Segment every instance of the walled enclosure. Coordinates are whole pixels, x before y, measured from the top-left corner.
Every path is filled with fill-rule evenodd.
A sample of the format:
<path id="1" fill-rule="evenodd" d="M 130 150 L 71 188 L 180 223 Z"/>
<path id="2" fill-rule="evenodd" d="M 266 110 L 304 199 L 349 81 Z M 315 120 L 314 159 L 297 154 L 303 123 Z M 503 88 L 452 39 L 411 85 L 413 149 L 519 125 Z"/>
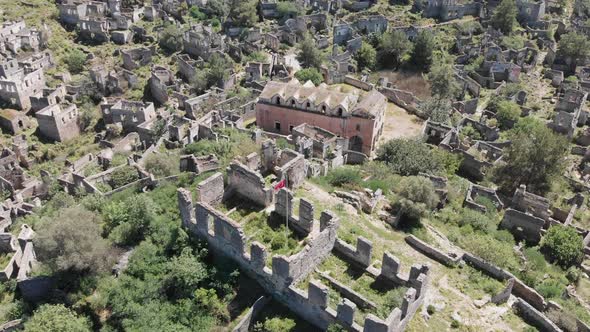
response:
<path id="1" fill-rule="evenodd" d="M 256 280 L 269 294 L 315 326 L 325 329 L 332 323 L 338 323 L 352 331 L 369 331 L 373 332 L 402 331 L 422 302 L 428 281 L 428 266 L 413 266 L 408 277 L 399 275 L 399 260 L 388 253 L 384 254 L 381 270 L 367 267 L 373 275 L 411 287 L 405 294 L 401 308 L 395 308 L 388 317 L 381 319 L 370 314 L 366 317 L 364 329 L 353 321 L 356 305 L 345 298 L 335 310 L 328 306 L 328 287 L 315 280 L 310 281 L 307 293 L 295 287 L 296 283 L 308 276 L 335 248 L 336 234 L 340 220 L 330 211 L 323 211 L 319 221 L 313 218 L 313 204 L 301 199 L 299 217 L 292 216 L 292 194 L 284 188 L 279 191 L 273 212 L 283 217 L 289 216 L 290 224 L 295 230 L 307 235 L 305 247 L 299 252 L 288 257 L 281 255 L 273 256 L 270 269 L 266 264 L 268 254 L 266 248 L 258 242 L 251 242 L 249 253 L 246 248 L 248 240 L 241 225 L 214 207 L 224 197 L 232 197 L 223 190 L 222 174 L 218 173 L 198 184 L 200 200 L 193 205 L 191 193 L 185 189 L 178 189 L 178 198 L 182 224 L 193 234 L 207 241 L 210 247 L 215 253 L 227 256 L 236 262 L 245 273 Z M 348 253 L 352 260 L 357 260 L 364 266 L 370 262 L 371 243 L 359 238 L 358 248 L 354 248 L 344 243 L 338 243 L 338 251 Z M 242 190 L 250 190 L 247 183 L 242 183 Z"/>

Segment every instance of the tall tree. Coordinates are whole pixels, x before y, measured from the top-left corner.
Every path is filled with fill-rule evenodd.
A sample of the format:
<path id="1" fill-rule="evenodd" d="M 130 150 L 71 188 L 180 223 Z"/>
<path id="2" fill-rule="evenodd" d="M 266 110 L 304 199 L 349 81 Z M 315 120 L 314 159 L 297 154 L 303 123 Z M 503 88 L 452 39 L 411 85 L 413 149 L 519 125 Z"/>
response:
<path id="1" fill-rule="evenodd" d="M 492 26 L 507 35 L 511 33 L 517 23 L 516 19 L 518 12 L 516 5 L 515 0 L 502 0 L 500 4 L 496 8 L 494 12 L 491 20 Z"/>
<path id="2" fill-rule="evenodd" d="M 434 34 L 427 30 L 422 30 L 418 35 L 415 40 L 411 55 L 411 60 L 414 65 L 419 69 L 423 71 L 428 71 L 433 61 L 433 54 L 435 43 L 434 38 Z"/>
<path id="3" fill-rule="evenodd" d="M 54 271 L 66 271 L 71 270 L 81 272 L 96 272 L 107 271 L 112 263 L 111 248 L 107 241 L 101 237 L 101 233 L 99 225 L 101 221 L 100 217 L 95 214 L 80 207 L 72 207 L 61 211 L 56 218 L 43 219 L 37 236 L 34 241 L 37 255 L 40 261 Z"/>
<path id="4" fill-rule="evenodd" d="M 388 68 L 393 68 L 397 69 L 402 63 L 404 58 L 410 51 L 412 47 L 412 43 L 408 39 L 404 33 L 396 30 L 396 31 L 384 33 L 380 41 L 378 57 L 381 66 Z"/>
<path id="5" fill-rule="evenodd" d="M 431 68 L 431 70 L 427 77 L 430 83 L 433 96 L 438 99 L 453 99 L 459 92 L 459 86 L 456 79 L 452 65 L 444 60 L 439 60 Z"/>
<path id="6" fill-rule="evenodd" d="M 373 46 L 368 43 L 363 41 L 360 48 L 355 55 L 355 59 L 360 70 L 367 69 L 374 69 L 376 62 L 376 51 Z"/>
<path id="7" fill-rule="evenodd" d="M 503 157 L 504 164 L 495 167 L 493 174 L 494 180 L 506 194 L 512 194 L 517 187 L 521 184 L 527 185 L 527 189 L 538 194 L 543 194 L 548 190 L 554 177 L 562 174 L 565 167 L 564 159 L 567 154 L 568 143 L 565 138 L 555 133 L 543 123 L 534 118 L 522 118 L 511 131 L 509 135 L 512 143 L 505 151 Z"/>
<path id="8" fill-rule="evenodd" d="M 229 17 L 233 22 L 235 26 L 242 27 L 252 27 L 258 22 L 257 5 L 258 2 L 255 0 L 231 0 L 230 4 Z"/>
<path id="9" fill-rule="evenodd" d="M 561 38 L 558 43 L 558 53 L 570 60 L 572 72 L 573 70 L 574 72 L 578 62 L 583 60 L 585 58 L 590 54 L 590 43 L 585 35 L 574 32 L 570 32 L 561 36 Z"/>
<path id="10" fill-rule="evenodd" d="M 297 56 L 298 61 L 301 63 L 302 67 L 307 68 L 312 67 L 319 68 L 323 61 L 323 56 L 312 37 L 307 35 L 304 39 L 298 46 L 299 52 Z"/>

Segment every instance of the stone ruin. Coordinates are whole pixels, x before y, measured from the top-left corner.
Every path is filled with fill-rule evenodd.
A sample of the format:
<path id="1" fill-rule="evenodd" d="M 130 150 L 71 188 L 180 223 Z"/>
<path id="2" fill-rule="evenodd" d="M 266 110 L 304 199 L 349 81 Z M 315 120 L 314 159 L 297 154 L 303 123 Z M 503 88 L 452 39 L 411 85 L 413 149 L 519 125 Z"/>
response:
<path id="1" fill-rule="evenodd" d="M 34 231 L 27 225 L 23 223 L 18 238 L 6 231 L 4 226 L 0 235 L 0 254 L 6 258 L 11 257 L 4 268 L 0 272 L 0 280 L 5 281 L 16 278 L 18 280 L 27 279 L 30 272 L 36 263 L 37 262 L 33 245 Z"/>
<path id="2" fill-rule="evenodd" d="M 205 156 L 184 155 L 180 157 L 180 172 L 192 172 L 198 174 L 210 171 L 220 169 L 220 164 L 216 156 L 212 154 Z"/>
<path id="3" fill-rule="evenodd" d="M 578 126 L 586 123 L 588 116 L 587 112 L 584 111 L 584 106 L 588 96 L 588 92 L 581 91 L 579 90 L 569 89 L 560 95 L 555 108 L 556 113 L 550 125 L 551 128 L 557 132 L 564 134 L 571 138 L 572 138 L 575 130 Z"/>
<path id="4" fill-rule="evenodd" d="M 471 183 L 470 182 L 465 198 L 463 205 L 464 206 L 483 213 L 489 212 L 486 206 L 478 202 L 478 198 L 482 197 L 490 201 L 496 208 L 496 210 L 500 210 L 503 208 L 503 204 L 496 192 L 496 190 Z"/>
<path id="5" fill-rule="evenodd" d="M 428 266 L 414 265 L 407 277 L 399 273 L 400 264 L 398 259 L 388 253 L 384 253 L 381 270 L 371 267 L 371 256 L 372 246 L 369 241 L 359 238 L 357 249 L 336 238 L 339 220 L 331 211 L 323 211 L 319 221 L 314 219 L 314 205 L 301 198 L 298 217 L 292 215 L 292 204 L 288 203 L 292 196 L 288 190 L 280 189 L 272 214 L 289 219 L 289 225 L 295 231 L 305 236 L 305 247 L 300 251 L 290 256 L 277 255 L 270 257 L 271 265 L 267 266 L 268 257 L 267 248 L 257 242 L 249 243 L 248 238 L 239 222 L 232 219 L 215 207 L 229 197 L 225 192 L 222 173 L 218 173 L 197 185 L 199 200 L 193 204 L 192 195 L 188 190 L 178 188 L 178 198 L 182 224 L 193 234 L 207 241 L 212 251 L 230 258 L 248 275 L 255 280 L 273 297 L 297 314 L 319 328 L 326 329 L 331 323 L 337 323 L 352 331 L 403 331 L 405 327 L 423 301 L 428 282 Z M 316 280 L 310 280 L 307 291 L 297 288 L 297 283 L 307 277 L 332 252 L 337 252 L 352 264 L 364 267 L 365 272 L 377 279 L 383 279 L 393 283 L 410 287 L 405 295 L 401 308 L 395 308 L 386 318 L 380 318 L 370 314 L 365 318 L 364 327 L 359 325 L 353 320 L 357 306 L 354 301 L 346 298 L 339 303 L 336 310 L 328 305 L 329 287 Z M 333 283 L 328 279 L 332 287 L 343 293 L 354 294 L 346 286 Z"/>
<path id="6" fill-rule="evenodd" d="M 75 104 L 53 104 L 35 113 L 39 127 L 40 133 L 45 137 L 55 141 L 61 142 L 69 140 L 79 136 L 80 135 L 79 118 L 79 112 Z"/>

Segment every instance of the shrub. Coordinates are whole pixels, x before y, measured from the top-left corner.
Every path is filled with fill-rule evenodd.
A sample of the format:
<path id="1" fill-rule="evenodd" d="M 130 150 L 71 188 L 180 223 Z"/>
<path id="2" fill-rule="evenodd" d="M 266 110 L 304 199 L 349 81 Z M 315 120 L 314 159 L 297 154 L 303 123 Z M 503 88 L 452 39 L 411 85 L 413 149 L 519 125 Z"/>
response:
<path id="1" fill-rule="evenodd" d="M 503 100 L 497 103 L 496 112 L 496 118 L 499 124 L 501 129 L 506 129 L 510 128 L 517 122 L 521 115 L 521 110 L 519 105 L 514 102 L 507 100 Z"/>
<path id="2" fill-rule="evenodd" d="M 553 279 L 549 279 L 544 281 L 539 285 L 536 288 L 541 295 L 546 298 L 556 298 L 560 297 L 563 293 L 565 289 L 565 285 L 561 284 L 560 282 Z"/>
<path id="3" fill-rule="evenodd" d="M 134 167 L 130 166 L 123 166 L 116 169 L 112 172 L 111 177 L 111 184 L 113 188 L 118 188 L 128 184 L 135 181 L 139 179 L 138 171 Z"/>
<path id="4" fill-rule="evenodd" d="M 355 187 L 359 186 L 362 181 L 360 173 L 358 169 L 347 167 L 341 167 L 333 170 L 328 174 L 327 179 L 332 186 L 341 187 L 345 186 L 350 187 Z"/>
<path id="5" fill-rule="evenodd" d="M 78 74 L 84 70 L 84 66 L 87 58 L 85 54 L 81 50 L 77 49 L 73 49 L 69 53 L 64 60 L 67 66 L 69 71 L 74 74 Z"/>
<path id="6" fill-rule="evenodd" d="M 426 144 L 418 140 L 406 139 L 392 139 L 380 147 L 377 152 L 377 160 L 385 162 L 393 172 L 404 176 L 413 175 L 417 175 L 421 172 L 428 173 L 435 173 L 442 170 L 442 166 L 437 157 Z"/>
<path id="7" fill-rule="evenodd" d="M 491 233 L 496 227 L 495 222 L 486 215 L 474 210 L 470 209 L 464 209 L 459 216 L 458 222 L 459 226 L 463 226 L 470 225 L 474 230 L 483 232 L 487 233 Z"/>
<path id="8" fill-rule="evenodd" d="M 25 330 L 29 332 L 60 332 L 64 331 L 73 332 L 82 332 L 91 331 L 89 324 L 86 318 L 77 316 L 75 312 L 67 308 L 63 304 L 49 305 L 51 304 L 46 304 L 39 307 L 34 313 L 33 317 L 25 323 Z"/>
<path id="9" fill-rule="evenodd" d="M 566 278 L 572 283 L 577 283 L 579 280 L 582 274 L 581 270 L 578 268 L 574 266 L 571 266 L 566 272 Z"/>
<path id="10" fill-rule="evenodd" d="M 427 306 L 427 312 L 429 315 L 433 315 L 436 311 L 436 308 L 432 305 L 431 304 Z"/>
<path id="11" fill-rule="evenodd" d="M 306 83 L 304 82 L 310 81 L 316 86 L 322 83 L 323 82 L 323 78 L 322 74 L 318 71 L 318 69 L 311 67 L 313 68 L 307 68 L 300 70 L 295 73 L 295 77 L 301 82 Z"/>
<path id="12" fill-rule="evenodd" d="M 163 154 L 152 154 L 146 158 L 145 165 L 145 170 L 151 173 L 157 177 L 166 177 L 174 174 L 178 171 L 179 167 L 179 161 L 175 156 L 171 156 Z"/>
<path id="13" fill-rule="evenodd" d="M 394 208 L 402 215 L 410 221 L 415 222 L 417 221 L 435 207 L 438 201 L 438 197 L 430 180 L 426 178 L 417 176 L 419 177 L 409 177 L 405 178 L 400 181 L 398 194 L 399 198 L 394 204 Z"/>
<path id="14" fill-rule="evenodd" d="M 162 31 L 159 36 L 159 45 L 164 49 L 170 52 L 175 52 L 181 50 L 183 46 L 183 35 L 182 30 L 177 27 L 173 24 L 167 24 Z"/>
<path id="15" fill-rule="evenodd" d="M 541 242 L 541 248 L 547 251 L 551 258 L 555 260 L 557 264 L 565 268 L 581 263 L 584 257 L 583 250 L 584 246 L 582 237 L 577 232 L 574 228 L 563 226 L 551 226 Z"/>

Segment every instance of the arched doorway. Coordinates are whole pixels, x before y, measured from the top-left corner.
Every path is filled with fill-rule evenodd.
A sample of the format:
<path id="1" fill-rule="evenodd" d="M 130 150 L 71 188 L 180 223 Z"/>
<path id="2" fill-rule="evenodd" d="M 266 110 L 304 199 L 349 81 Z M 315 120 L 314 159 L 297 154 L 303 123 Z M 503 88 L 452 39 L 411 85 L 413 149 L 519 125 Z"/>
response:
<path id="1" fill-rule="evenodd" d="M 362 138 L 358 136 L 354 136 L 349 139 L 349 150 L 360 152 L 362 152 L 363 142 Z"/>

